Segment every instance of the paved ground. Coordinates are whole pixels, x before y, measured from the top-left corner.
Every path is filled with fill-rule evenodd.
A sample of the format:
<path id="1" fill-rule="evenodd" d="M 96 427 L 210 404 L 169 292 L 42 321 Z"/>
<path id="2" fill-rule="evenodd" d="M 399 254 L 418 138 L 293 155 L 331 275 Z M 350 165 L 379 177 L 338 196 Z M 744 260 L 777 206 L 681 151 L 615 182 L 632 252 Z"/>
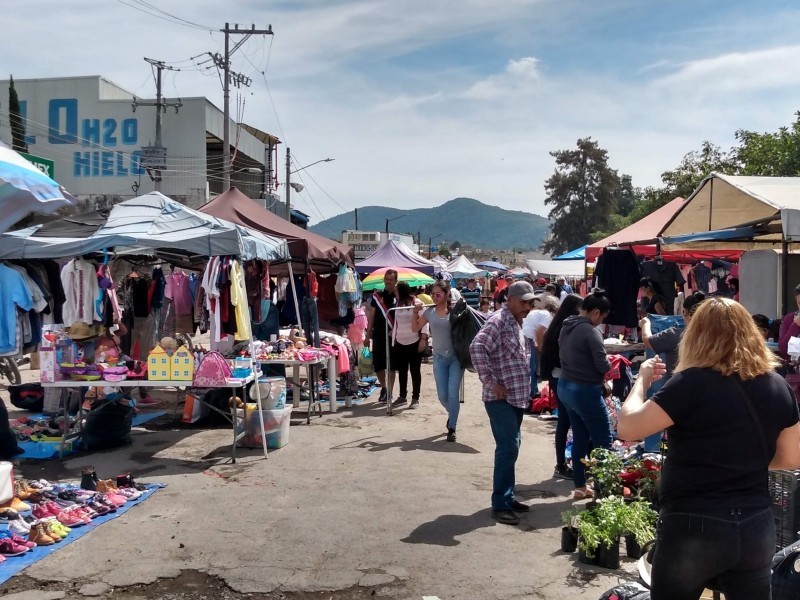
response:
<path id="1" fill-rule="evenodd" d="M 490 518 L 489 503 L 494 447 L 475 374 L 468 374 L 456 445 L 444 441 L 445 414 L 435 397 L 431 368 L 424 364 L 422 404 L 418 411 L 402 410 L 390 418 L 373 399 L 355 407 L 314 419 L 309 427 L 296 409 L 288 445 L 264 460 L 257 450 L 241 450 L 242 458 L 234 466 L 227 461 L 230 430 L 188 430 L 159 423 L 135 431 L 132 447 L 55 461 L 21 464 L 25 477 L 79 479 L 80 465 L 93 464 L 102 478 L 130 469 L 141 480 L 169 484 L 148 501 L 38 563 L 0 588 L 11 599 L 82 598 L 91 593 L 104 598 L 227 598 L 353 600 L 367 598 L 418 600 L 429 595 L 443 600 L 596 598 L 622 578 L 633 579 L 634 562 L 623 558 L 623 571 L 612 572 L 577 564 L 575 555 L 559 553 L 560 513 L 572 504 L 567 498 L 572 483 L 553 480 L 552 423 L 525 417 L 523 446 L 517 469 L 519 497 L 534 506 L 518 528 L 498 524 Z"/>

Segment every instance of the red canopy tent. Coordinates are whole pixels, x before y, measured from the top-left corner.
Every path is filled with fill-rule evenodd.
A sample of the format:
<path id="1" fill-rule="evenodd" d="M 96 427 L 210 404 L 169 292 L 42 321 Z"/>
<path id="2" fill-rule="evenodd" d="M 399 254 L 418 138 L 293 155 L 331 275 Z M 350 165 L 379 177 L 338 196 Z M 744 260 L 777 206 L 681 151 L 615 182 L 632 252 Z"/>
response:
<path id="1" fill-rule="evenodd" d="M 586 263 L 594 263 L 607 246 L 630 247 L 637 256 L 651 257 L 656 255 L 658 251 L 656 241 L 660 233 L 665 227 L 682 208 L 686 202 L 683 198 L 678 197 L 631 225 L 601 240 L 589 245 L 585 249 Z M 741 250 L 708 251 L 707 250 L 679 250 L 662 251 L 661 255 L 667 259 L 676 261 L 685 260 L 698 260 L 712 258 L 731 258 L 736 259 L 741 254 Z"/>
<path id="2" fill-rule="evenodd" d="M 262 205 L 246 196 L 237 187 L 233 187 L 198 209 L 201 212 L 287 240 L 292 262 L 299 266 L 302 273 L 308 266 L 318 273 L 329 273 L 336 272 L 340 264 L 354 265 L 354 254 L 351 247 L 334 241 L 297 226 L 266 209 Z"/>

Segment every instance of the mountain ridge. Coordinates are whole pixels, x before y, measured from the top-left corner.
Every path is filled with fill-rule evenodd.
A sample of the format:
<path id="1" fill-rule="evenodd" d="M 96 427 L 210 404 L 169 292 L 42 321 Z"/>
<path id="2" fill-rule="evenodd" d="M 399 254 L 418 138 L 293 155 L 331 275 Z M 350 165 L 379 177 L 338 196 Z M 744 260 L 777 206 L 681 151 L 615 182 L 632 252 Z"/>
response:
<path id="1" fill-rule="evenodd" d="M 420 235 L 422 246 L 433 237 L 438 242 L 446 241 L 450 243 L 454 241 L 484 249 L 500 250 L 509 248 L 528 249 L 537 249 L 547 234 L 549 222 L 545 217 L 522 211 L 510 210 L 487 204 L 473 198 L 459 197 L 445 202 L 438 206 L 427 208 L 406 209 L 384 206 L 368 206 L 358 208 L 358 229 L 362 231 L 385 231 L 386 219 L 390 219 L 389 231 L 393 233 L 405 233 L 415 236 Z M 331 238 L 341 240 L 342 231 L 355 229 L 355 211 L 350 211 L 325 220 L 310 227 L 311 231 Z"/>

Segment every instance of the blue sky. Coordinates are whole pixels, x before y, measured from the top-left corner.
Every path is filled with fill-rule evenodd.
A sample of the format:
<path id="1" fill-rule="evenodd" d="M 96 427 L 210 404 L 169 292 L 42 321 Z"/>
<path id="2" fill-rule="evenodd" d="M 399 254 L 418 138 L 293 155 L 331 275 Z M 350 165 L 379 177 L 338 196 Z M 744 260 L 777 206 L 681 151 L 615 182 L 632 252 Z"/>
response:
<path id="1" fill-rule="evenodd" d="M 164 0 L 156 5 L 172 14 L 216 30 L 226 22 L 274 26 L 273 39 L 252 38 L 233 59 L 233 67 L 254 79 L 246 97 L 245 121 L 272 133 L 289 143 L 299 166 L 329 156 L 337 159 L 302 173 L 306 189 L 292 198 L 315 221 L 361 205 L 432 206 L 463 195 L 506 208 L 546 214 L 543 184 L 555 167 L 548 152 L 573 146 L 579 137 L 591 136 L 608 150 L 612 167 L 632 175 L 636 186 L 658 185 L 660 172 L 675 167 L 683 156 L 707 139 L 728 148 L 737 128 L 772 131 L 791 122 L 800 106 L 800 46 L 800 8 L 786 0 L 758 3 L 732 0 L 405 0 L 231 0 Z M 164 91 L 171 96 L 206 96 L 221 106 L 219 79 L 201 75 L 187 59 L 204 51 L 222 51 L 222 35 L 154 18 L 139 0 L 10 0 L 0 50 L 5 69 L 17 78 L 99 74 L 140 95 L 152 95 L 154 85 L 142 56 L 180 62 L 185 70 L 167 77 Z M 37 43 L 40 31 L 49 31 L 51 44 Z M 265 70 L 270 94 L 260 72 Z"/>

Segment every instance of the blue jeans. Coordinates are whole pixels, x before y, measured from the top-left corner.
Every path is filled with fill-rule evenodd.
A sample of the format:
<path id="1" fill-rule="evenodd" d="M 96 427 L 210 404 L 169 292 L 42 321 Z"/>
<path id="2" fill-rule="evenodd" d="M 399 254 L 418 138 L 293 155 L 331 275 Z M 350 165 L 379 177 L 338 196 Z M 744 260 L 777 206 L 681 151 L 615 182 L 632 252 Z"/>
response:
<path id="1" fill-rule="evenodd" d="M 662 511 L 659 518 L 656 544 L 653 558 L 651 600 L 694 600 L 700 597 L 702 590 L 715 579 L 729 600 L 768 600 L 771 596 L 771 563 L 775 550 L 776 534 L 772 508 L 759 509 L 715 509 L 698 513 Z"/>
<path id="2" fill-rule="evenodd" d="M 549 387 L 556 396 L 558 409 L 556 430 L 555 433 L 555 451 L 557 460 L 556 465 L 561 466 L 566 465 L 566 448 L 569 430 L 571 426 L 568 412 L 558 396 L 558 378 L 551 378 L 549 381 Z"/>
<path id="3" fill-rule="evenodd" d="M 493 488 L 491 501 L 493 511 L 510 510 L 514 499 L 515 475 L 515 464 L 518 456 L 521 443 L 521 433 L 520 428 L 523 417 L 524 410 L 513 406 L 505 401 L 484 402 L 490 421 L 492 431 L 496 444 L 494 461 Z"/>
<path id="4" fill-rule="evenodd" d="M 433 370 L 438 399 L 449 414 L 448 425 L 451 429 L 456 429 L 460 406 L 460 387 L 463 374 L 463 370 L 454 352 L 438 353 L 434 349 L 433 362 Z"/>
<path id="5" fill-rule="evenodd" d="M 601 384 L 591 385 L 572 382 L 560 377 L 558 384 L 558 398 L 567 410 L 573 431 L 573 447 L 572 451 L 573 471 L 573 479 L 576 489 L 586 486 L 585 468 L 580 459 L 588 456 L 590 448 L 603 448 L 610 449 L 612 444 L 610 420 L 602 394 L 602 388 Z"/>
<path id="6" fill-rule="evenodd" d="M 530 360 L 531 384 L 531 389 L 530 396 L 533 397 L 537 396 L 539 392 L 538 385 L 538 350 L 532 340 L 528 339 L 528 345 L 530 349 Z"/>

